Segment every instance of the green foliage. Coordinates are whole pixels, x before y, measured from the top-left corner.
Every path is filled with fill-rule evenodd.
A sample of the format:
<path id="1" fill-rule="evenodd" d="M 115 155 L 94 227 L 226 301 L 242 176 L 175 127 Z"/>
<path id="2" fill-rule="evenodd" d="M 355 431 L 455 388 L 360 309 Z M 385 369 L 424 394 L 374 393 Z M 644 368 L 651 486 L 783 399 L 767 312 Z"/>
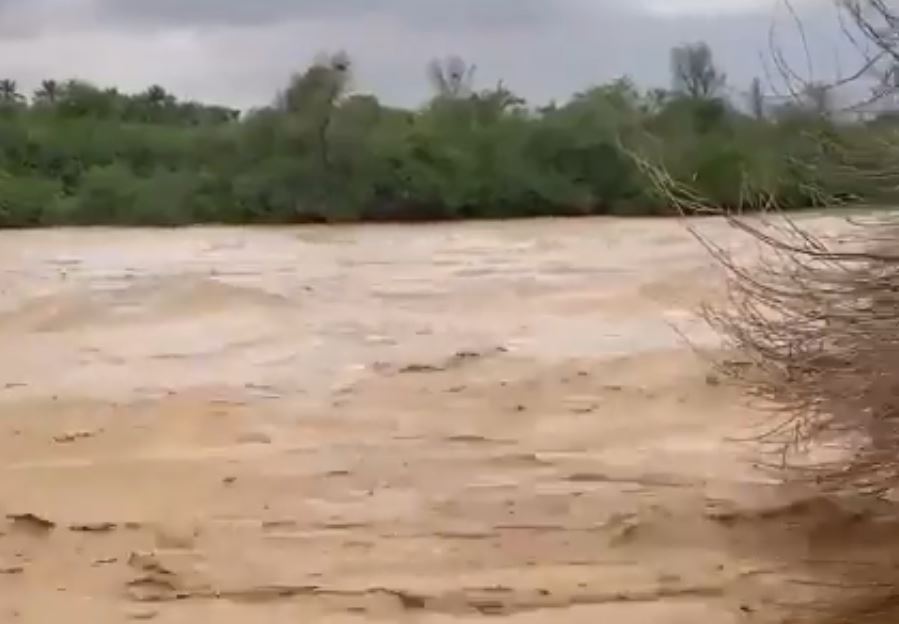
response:
<path id="1" fill-rule="evenodd" d="M 132 222 L 140 189 L 140 179 L 124 164 L 115 164 L 91 167 L 84 173 L 77 194 L 60 203 L 55 215 L 62 223 L 82 225 L 115 224 L 124 224 Z"/>
<path id="2" fill-rule="evenodd" d="M 166 226 L 203 222 L 246 223 L 287 223 L 304 221 L 407 220 L 597 214 L 668 214 L 672 208 L 653 189 L 632 154 L 663 164 L 675 179 L 690 185 L 713 202 L 732 208 L 753 208 L 770 196 L 793 208 L 816 204 L 820 192 L 882 198 L 863 177 L 848 175 L 835 156 L 845 149 L 868 156 L 853 161 L 871 169 L 888 156 L 869 149 L 884 132 L 896 132 L 897 120 L 882 119 L 877 126 L 839 125 L 823 109 L 823 100 L 767 115 L 757 83 L 749 116 L 718 96 L 724 81 L 705 46 L 688 46 L 672 53 L 673 72 L 680 91 L 643 91 L 626 79 L 589 89 L 564 102 L 535 110 L 501 84 L 486 90 L 474 89 L 475 67 L 457 58 L 432 63 L 428 72 L 435 89 L 435 98 L 417 110 L 389 108 L 372 96 L 350 94 L 352 66 L 344 54 L 325 57 L 294 78 L 272 106 L 240 115 L 227 108 L 180 101 L 158 85 L 132 96 L 79 81 L 44 81 L 28 103 L 11 80 L 0 80 L 0 228 L 66 224 L 124 224 Z"/>
<path id="3" fill-rule="evenodd" d="M 0 176 L 0 220 L 6 227 L 28 227 L 40 225 L 45 222 L 48 208 L 53 206 L 62 196 L 62 186 L 57 180 L 35 177 L 15 177 L 3 172 Z"/>

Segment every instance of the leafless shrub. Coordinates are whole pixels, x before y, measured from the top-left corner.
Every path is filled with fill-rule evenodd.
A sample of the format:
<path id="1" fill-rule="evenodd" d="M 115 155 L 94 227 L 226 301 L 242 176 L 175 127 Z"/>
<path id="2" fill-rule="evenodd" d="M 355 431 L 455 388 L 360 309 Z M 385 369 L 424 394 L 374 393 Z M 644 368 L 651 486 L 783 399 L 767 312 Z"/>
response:
<path id="1" fill-rule="evenodd" d="M 722 372 L 741 384 L 777 417 L 770 428 L 758 440 L 778 455 L 776 466 L 793 478 L 809 479 L 827 491 L 883 495 L 899 486 L 899 254 L 899 218 L 887 213 L 869 220 L 849 219 L 838 234 L 815 233 L 779 210 L 773 197 L 762 203 L 760 215 L 740 215 L 717 209 L 658 169 L 643 163 L 655 185 L 684 214 L 719 214 L 761 249 L 749 263 L 689 225 L 692 232 L 724 269 L 727 293 L 725 304 L 703 307 L 702 316 L 723 338 L 727 351 L 749 366 L 721 365 Z"/>
<path id="2" fill-rule="evenodd" d="M 896 500 L 899 483 L 899 213 L 881 212 L 874 217 L 833 219 L 830 233 L 819 224 L 792 217 L 780 209 L 776 197 L 760 195 L 751 203 L 758 213 L 740 215 L 715 206 L 656 166 L 638 161 L 656 188 L 684 215 L 719 215 L 743 235 L 748 247 L 727 247 L 702 232 L 702 225 L 687 220 L 687 227 L 723 269 L 727 293 L 724 301 L 703 307 L 700 313 L 723 339 L 725 357 L 716 362 L 722 376 L 741 386 L 773 416 L 769 424 L 757 437 L 769 466 L 788 483 L 809 485 L 825 494 L 851 498 L 866 497 Z M 845 534 L 845 562 L 829 567 L 819 589 L 823 598 L 793 609 L 791 622 L 855 624 L 899 622 L 899 542 L 882 535 L 873 549 L 867 544 L 860 550 L 857 534 Z M 877 521 L 870 519 L 865 526 L 853 528 L 864 543 Z M 858 165 L 853 155 L 842 155 L 850 170 Z M 895 511 L 886 510 L 890 525 L 897 527 Z M 837 200 L 821 197 L 830 206 Z"/>
<path id="3" fill-rule="evenodd" d="M 877 498 L 891 502 L 880 514 L 841 534 L 846 547 L 831 550 L 840 560 L 819 579 L 822 599 L 793 611 L 791 622 L 855 624 L 899 622 L 899 540 L 890 537 L 897 525 L 899 493 L 899 212 L 881 212 L 869 218 L 848 217 L 830 232 L 815 224 L 786 214 L 776 196 L 752 191 L 740 205 L 754 209 L 753 215 L 730 212 L 709 202 L 690 186 L 675 180 L 661 168 L 636 158 L 654 186 L 683 215 L 719 215 L 743 235 L 755 253 L 751 257 L 704 234 L 699 226 L 688 220 L 687 226 L 724 271 L 726 300 L 703 308 L 701 314 L 722 338 L 727 356 L 717 363 L 722 375 L 738 384 L 772 414 L 772 420 L 756 439 L 769 454 L 767 464 L 789 482 L 810 485 L 824 494 L 847 498 Z M 840 87 L 861 79 L 876 80 L 871 96 L 860 107 L 899 93 L 899 5 L 883 0 L 835 0 L 844 32 L 860 55 L 857 67 L 831 83 L 814 83 L 804 27 L 790 0 L 784 0 L 810 62 L 805 79 L 790 66 L 777 44 L 771 43 L 775 67 L 794 98 L 800 98 L 810 84 L 820 85 L 821 103 Z M 796 163 L 804 167 L 823 167 L 813 179 L 840 180 L 840 187 L 865 189 L 875 200 L 878 192 L 899 190 L 899 137 L 889 124 L 855 142 L 820 137 L 821 162 Z M 846 197 L 835 198 L 820 189 L 805 189 L 824 206 L 842 205 Z"/>

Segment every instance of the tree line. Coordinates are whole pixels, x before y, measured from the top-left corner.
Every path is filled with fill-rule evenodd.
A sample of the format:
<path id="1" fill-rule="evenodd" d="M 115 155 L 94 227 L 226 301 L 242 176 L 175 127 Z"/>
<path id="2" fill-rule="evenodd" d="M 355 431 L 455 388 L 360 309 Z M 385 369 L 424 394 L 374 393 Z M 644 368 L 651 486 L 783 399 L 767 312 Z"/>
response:
<path id="1" fill-rule="evenodd" d="M 720 206 L 744 209 L 775 197 L 780 205 L 795 208 L 817 205 L 824 193 L 857 196 L 866 190 L 827 166 L 823 155 L 831 147 L 877 135 L 890 120 L 848 125 L 837 121 L 813 91 L 778 107 L 767 106 L 760 81 L 754 84 L 745 103 L 732 101 L 726 94 L 726 76 L 716 67 L 711 50 L 703 43 L 677 47 L 671 54 L 672 88 L 643 91 L 626 78 L 585 90 L 560 103 L 533 108 L 501 83 L 489 89 L 476 89 L 476 67 L 456 57 L 432 62 L 427 69 L 435 94 L 423 107 L 414 110 L 383 105 L 375 96 L 351 92 L 352 59 L 341 53 L 324 56 L 295 76 L 270 105 L 244 114 L 228 108 L 181 101 L 157 85 L 133 95 L 79 81 L 45 81 L 29 99 L 20 94 L 14 80 L 0 80 L 0 227 L 107 224 L 170 225 L 197 223 L 286 223 L 312 221 L 413 220 L 602 214 L 658 216 L 674 209 L 648 180 L 638 161 L 644 157 Z"/>

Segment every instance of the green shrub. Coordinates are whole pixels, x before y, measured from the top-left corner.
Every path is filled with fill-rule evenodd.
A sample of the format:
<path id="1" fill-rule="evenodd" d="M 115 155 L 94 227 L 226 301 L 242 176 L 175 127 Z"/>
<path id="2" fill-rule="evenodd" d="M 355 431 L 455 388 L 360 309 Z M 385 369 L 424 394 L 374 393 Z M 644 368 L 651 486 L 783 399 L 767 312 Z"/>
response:
<path id="1" fill-rule="evenodd" d="M 64 202 L 56 214 L 63 223 L 83 225 L 114 224 L 128 224 L 134 222 L 135 209 L 142 183 L 140 179 L 121 163 L 104 166 L 96 166 L 86 170 L 77 193 L 72 200 Z"/>
<path id="2" fill-rule="evenodd" d="M 0 226 L 20 227 L 44 224 L 178 225 L 199 222 L 280 223 L 310 220 L 501 218 L 543 215 L 613 214 L 618 215 L 669 214 L 672 207 L 655 191 L 631 155 L 662 164 L 675 179 L 693 187 L 711 202 L 734 208 L 751 208 L 772 194 L 789 208 L 816 205 L 822 193 L 892 202 L 898 192 L 873 173 L 893 156 L 883 151 L 885 133 L 899 134 L 899 120 L 885 118 L 872 125 L 840 125 L 796 107 L 771 120 L 750 118 L 713 93 L 701 97 L 655 91 L 644 94 L 626 79 L 580 92 L 566 102 L 534 111 L 502 85 L 477 93 L 469 84 L 446 82 L 436 97 L 416 111 L 386 107 L 372 96 L 346 95 L 346 68 L 339 55 L 295 77 L 275 105 L 238 117 L 229 109 L 179 101 L 158 86 L 132 96 L 78 82 L 45 82 L 30 107 L 13 95 L 0 118 Z"/>
<path id="3" fill-rule="evenodd" d="M 0 176 L 0 227 L 26 227 L 39 225 L 45 222 L 45 216 L 62 196 L 62 184 L 56 180 L 34 177 L 15 177 L 3 172 Z"/>

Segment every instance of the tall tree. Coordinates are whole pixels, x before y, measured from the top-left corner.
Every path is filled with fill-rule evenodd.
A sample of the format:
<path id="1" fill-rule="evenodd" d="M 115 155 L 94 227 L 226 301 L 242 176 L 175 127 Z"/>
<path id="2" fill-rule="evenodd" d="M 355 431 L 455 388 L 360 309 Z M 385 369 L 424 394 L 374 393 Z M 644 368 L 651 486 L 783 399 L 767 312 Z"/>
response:
<path id="1" fill-rule="evenodd" d="M 473 92 L 473 85 L 476 66 L 468 63 L 458 56 L 451 56 L 445 59 L 438 59 L 432 60 L 428 67 L 428 75 L 432 85 L 439 97 L 454 98 L 461 98 L 470 96 Z"/>
<path id="2" fill-rule="evenodd" d="M 24 98 L 18 91 L 16 81 L 9 79 L 2 79 L 0 82 L 0 103 L 7 104 L 13 104 L 18 103 L 24 100 Z"/>
<path id="3" fill-rule="evenodd" d="M 522 107 L 525 103 L 524 99 L 516 95 L 506 87 L 501 80 L 494 89 L 483 91 L 473 96 L 473 101 L 475 109 L 482 120 L 494 121 L 508 111 Z"/>
<path id="4" fill-rule="evenodd" d="M 43 80 L 40 87 L 34 92 L 34 98 L 36 102 L 50 104 L 55 104 L 59 100 L 62 93 L 62 88 L 59 82 L 52 79 Z"/>
<path id="5" fill-rule="evenodd" d="M 766 108 L 765 97 L 760 78 L 755 78 L 751 83 L 748 95 L 748 103 L 751 113 L 755 119 L 761 121 L 765 119 L 766 115 Z"/>
<path id="6" fill-rule="evenodd" d="M 57 108 L 60 113 L 68 117 L 114 118 L 118 115 L 118 105 L 120 97 L 116 91 L 111 89 L 103 90 L 88 82 L 73 79 L 66 82 L 60 89 Z"/>
<path id="7" fill-rule="evenodd" d="M 671 68 L 674 91 L 695 99 L 710 99 L 718 96 L 726 83 L 726 75 L 716 67 L 711 49 L 706 43 L 700 42 L 676 47 L 671 52 Z"/>
<path id="8" fill-rule="evenodd" d="M 304 133 L 311 131 L 323 169 L 330 169 L 330 157 L 328 137 L 336 106 L 349 89 L 352 72 L 352 61 L 344 51 L 332 54 L 321 55 L 304 74 L 294 76 L 289 87 L 278 99 L 277 106 L 292 115 L 298 122 Z"/>
<path id="9" fill-rule="evenodd" d="M 834 107 L 833 102 L 833 93 L 831 85 L 820 82 L 811 82 L 806 84 L 802 90 L 800 104 L 804 110 L 816 116 L 825 117 L 830 116 L 833 112 Z"/>
<path id="10" fill-rule="evenodd" d="M 311 107 L 332 106 L 347 90 L 350 83 L 352 68 L 352 62 L 348 55 L 342 51 L 337 53 L 320 55 L 309 69 L 302 74 L 294 75 L 287 90 L 278 97 L 277 107 L 288 112 L 298 112 Z"/>
<path id="11" fill-rule="evenodd" d="M 174 101 L 174 98 L 168 94 L 164 88 L 158 85 L 152 85 L 144 92 L 144 96 L 149 103 L 156 106 L 161 106 Z"/>

